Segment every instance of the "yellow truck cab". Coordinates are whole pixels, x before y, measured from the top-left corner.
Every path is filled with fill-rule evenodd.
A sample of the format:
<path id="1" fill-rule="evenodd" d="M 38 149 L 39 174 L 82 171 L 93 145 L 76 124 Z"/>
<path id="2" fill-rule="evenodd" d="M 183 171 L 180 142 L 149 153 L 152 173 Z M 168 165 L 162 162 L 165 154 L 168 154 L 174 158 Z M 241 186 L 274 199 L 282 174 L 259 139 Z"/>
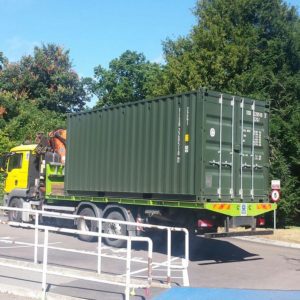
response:
<path id="1" fill-rule="evenodd" d="M 26 201 L 35 197 L 36 193 L 37 180 L 39 179 L 39 159 L 35 152 L 36 147 L 37 145 L 33 144 L 31 145 L 22 145 L 12 148 L 9 153 L 5 154 L 2 158 L 2 164 L 1 169 L 5 172 L 4 195 L 4 205 L 8 206 L 17 207 L 26 207 Z"/>

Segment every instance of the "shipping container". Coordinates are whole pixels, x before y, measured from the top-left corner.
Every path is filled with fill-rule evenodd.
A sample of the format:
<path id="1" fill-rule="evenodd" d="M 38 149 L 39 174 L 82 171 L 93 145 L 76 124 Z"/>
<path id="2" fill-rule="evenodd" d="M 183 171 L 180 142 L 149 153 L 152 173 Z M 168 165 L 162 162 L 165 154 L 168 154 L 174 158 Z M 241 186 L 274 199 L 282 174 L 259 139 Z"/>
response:
<path id="1" fill-rule="evenodd" d="M 268 202 L 269 151 L 268 147 L 269 135 L 268 131 L 269 107 L 267 102 L 202 89 L 197 91 L 103 108 L 68 115 L 67 155 L 65 173 L 65 195 L 122 195 L 129 198 L 140 194 L 143 198 L 176 199 L 210 202 Z"/>

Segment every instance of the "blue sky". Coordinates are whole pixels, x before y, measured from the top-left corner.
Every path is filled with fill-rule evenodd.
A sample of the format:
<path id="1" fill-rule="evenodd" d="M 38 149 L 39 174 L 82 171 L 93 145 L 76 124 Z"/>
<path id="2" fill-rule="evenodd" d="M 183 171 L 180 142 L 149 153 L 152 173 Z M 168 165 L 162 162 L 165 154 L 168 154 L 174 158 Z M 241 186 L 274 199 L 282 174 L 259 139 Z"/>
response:
<path id="1" fill-rule="evenodd" d="M 117 57 L 127 49 L 143 52 L 150 61 L 162 62 L 162 49 L 161 42 L 168 37 L 173 38 L 187 34 L 196 20 L 191 11 L 195 4 L 196 0 L 71 0 L 0 0 L 0 50 L 12 61 L 18 60 L 22 55 L 31 54 L 34 46 L 42 43 L 57 43 L 70 50 L 70 55 L 75 69 L 80 76 L 92 76 L 94 67 L 100 64 L 106 68 L 110 60 Z M 288 0 L 289 3 L 300 7 L 300 0 Z"/>
<path id="2" fill-rule="evenodd" d="M 33 46 L 51 42 L 59 44 L 70 50 L 70 54 L 75 70 L 82 76 L 92 76 L 94 67 L 100 64 L 106 68 L 110 60 L 117 57 L 127 49 L 143 52 L 150 61 L 160 62 L 162 58 L 162 51 L 161 42 L 168 37 L 174 38 L 188 33 L 191 27 L 195 23 L 195 19 L 191 12 L 196 0 L 83 0 L 0 0 L 0 50 L 12 61 L 18 60 L 22 55 L 32 53 Z"/>

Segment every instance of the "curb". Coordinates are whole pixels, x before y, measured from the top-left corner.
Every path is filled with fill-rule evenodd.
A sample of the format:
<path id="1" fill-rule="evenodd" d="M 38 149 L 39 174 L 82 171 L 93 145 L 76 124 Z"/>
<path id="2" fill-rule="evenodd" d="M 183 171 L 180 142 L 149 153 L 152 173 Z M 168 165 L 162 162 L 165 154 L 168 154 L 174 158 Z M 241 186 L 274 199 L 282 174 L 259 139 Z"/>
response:
<path id="1" fill-rule="evenodd" d="M 262 238 L 259 238 L 251 236 L 252 237 L 232 237 L 235 239 L 243 240 L 253 242 L 262 244 L 266 244 L 276 246 L 290 248 L 296 249 L 300 249 L 300 244 L 274 240 Z"/>
<path id="2" fill-rule="evenodd" d="M 17 286 L 5 284 L 0 283 L 0 293 L 6 294 L 34 299 L 42 299 L 42 294 L 41 290 Z M 47 294 L 46 292 L 46 299 L 49 300 L 79 300 L 83 298 L 77 298 L 65 295 L 48 292 Z"/>

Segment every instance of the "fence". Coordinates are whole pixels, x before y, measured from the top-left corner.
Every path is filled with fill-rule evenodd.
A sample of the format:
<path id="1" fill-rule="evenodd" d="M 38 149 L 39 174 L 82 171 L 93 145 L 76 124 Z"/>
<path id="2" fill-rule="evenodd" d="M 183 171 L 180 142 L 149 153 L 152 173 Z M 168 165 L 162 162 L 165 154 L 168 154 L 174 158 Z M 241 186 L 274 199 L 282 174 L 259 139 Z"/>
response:
<path id="1" fill-rule="evenodd" d="M 154 285 L 152 278 L 153 260 L 153 243 L 151 239 L 147 237 L 126 236 L 103 233 L 102 231 L 104 223 L 113 223 L 141 228 L 150 228 L 167 231 L 167 261 L 162 263 L 156 263 L 155 267 L 166 267 L 166 284 L 155 284 L 155 286 L 164 287 L 171 285 L 171 270 L 181 270 L 183 275 L 183 285 L 188 287 L 189 283 L 187 270 L 189 259 L 189 235 L 187 230 L 183 228 L 170 227 L 113 220 L 54 212 L 6 207 L 0 207 L 0 210 L 26 213 L 34 216 L 34 224 L 29 224 L 14 222 L 3 222 L 14 226 L 25 227 L 34 229 L 34 244 L 33 265 L 23 264 L 16 266 L 5 260 L 0 261 L 0 265 L 5 265 L 11 267 L 17 267 L 42 272 L 42 294 L 44 299 L 46 295 L 47 274 L 53 274 L 80 279 L 95 281 L 103 283 L 117 285 L 125 287 L 125 300 L 129 299 L 130 293 L 130 289 L 139 288 L 143 288 L 148 289 Z M 97 256 L 97 274 L 92 275 L 87 273 L 79 274 L 69 270 L 64 270 L 48 265 L 48 249 L 60 251 L 66 251 L 76 253 L 95 255 Z M 102 259 L 105 255 L 101 252 L 103 248 L 102 243 L 103 238 L 115 238 L 127 241 L 126 254 L 126 278 L 111 276 L 102 273 Z M 71 249 L 49 246 L 49 232 L 57 232 L 88 235 L 98 237 L 97 253 L 89 253 L 75 249 Z M 40 216 L 65 219 L 93 221 L 98 223 L 98 232 L 90 232 L 74 229 L 46 226 L 39 224 Z M 132 242 L 147 243 L 147 260 L 146 265 L 147 276 L 146 280 L 136 279 L 132 279 L 131 265 L 132 259 L 131 254 L 132 246 Z M 176 232 L 183 232 L 185 236 L 184 243 L 184 255 L 181 260 L 181 264 L 172 264 L 171 255 L 172 244 L 171 233 Z M 43 248 L 43 261 L 42 268 L 37 268 L 38 262 L 38 248 Z M 39 245 L 39 230 L 45 231 L 43 245 Z"/>

